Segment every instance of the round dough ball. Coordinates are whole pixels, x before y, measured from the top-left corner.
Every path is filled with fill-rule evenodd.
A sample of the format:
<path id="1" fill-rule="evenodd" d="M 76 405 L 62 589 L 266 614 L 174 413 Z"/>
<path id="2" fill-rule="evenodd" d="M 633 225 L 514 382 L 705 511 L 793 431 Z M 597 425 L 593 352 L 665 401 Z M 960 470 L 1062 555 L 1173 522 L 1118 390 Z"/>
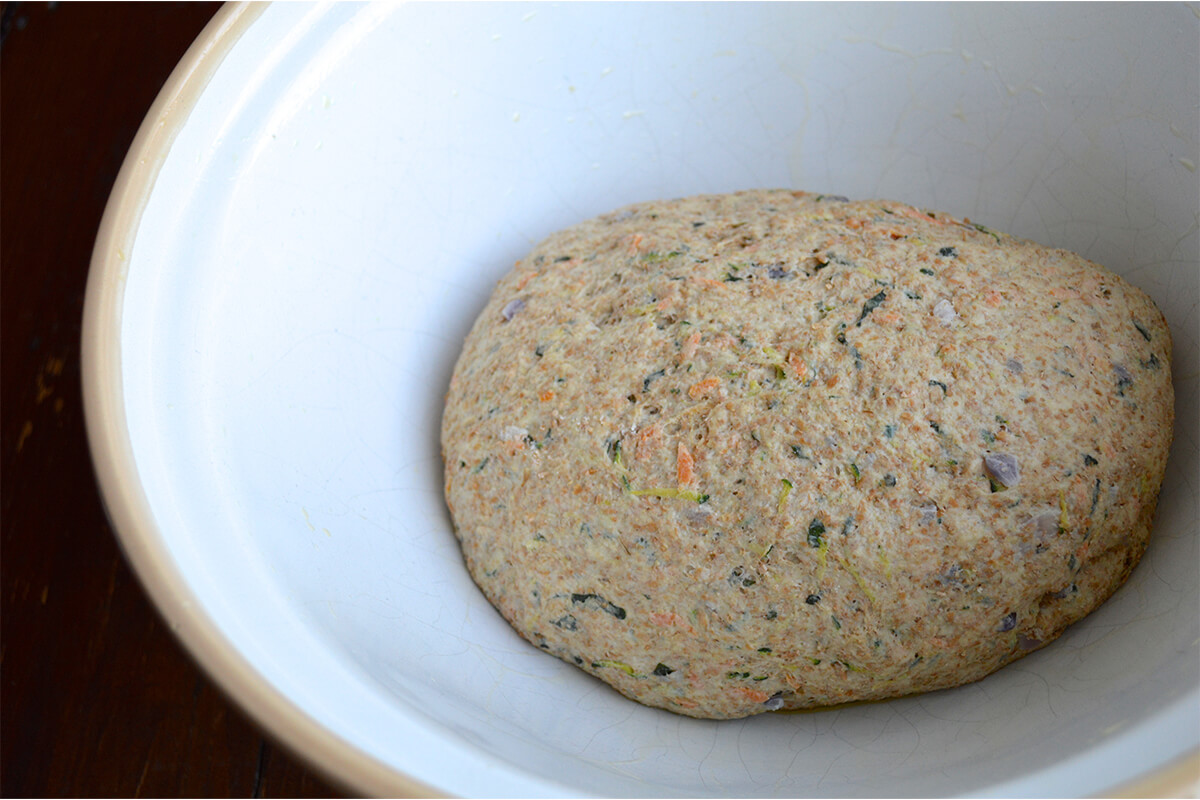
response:
<path id="1" fill-rule="evenodd" d="M 442 430 L 446 495 L 468 568 L 492 604 L 529 642 L 602 679 L 636 701 L 693 716 L 723 718 L 897 696 L 972 682 L 1041 646 L 1099 605 L 1126 579 L 1145 549 L 1170 444 L 1173 412 L 1170 335 L 1160 312 L 1143 292 L 1086 259 L 891 200 L 863 202 L 780 189 L 637 204 L 551 235 L 502 280 L 466 340 L 449 388 Z"/>

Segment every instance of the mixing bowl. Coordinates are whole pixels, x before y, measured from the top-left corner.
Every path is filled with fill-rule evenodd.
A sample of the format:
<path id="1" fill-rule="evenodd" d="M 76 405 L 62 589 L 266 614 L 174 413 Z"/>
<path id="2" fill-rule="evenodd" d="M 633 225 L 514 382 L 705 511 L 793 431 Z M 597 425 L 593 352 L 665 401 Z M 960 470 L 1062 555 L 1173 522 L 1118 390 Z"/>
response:
<path id="1" fill-rule="evenodd" d="M 153 107 L 126 161 L 97 242 L 86 302 L 84 372 L 88 426 L 100 485 L 125 551 L 164 617 L 195 659 L 270 732 L 352 789 L 378 794 L 694 796 L 1025 795 L 1192 791 L 1200 770 L 1200 564 L 1197 527 L 1198 393 L 1200 18 L 1186 5 L 445 4 L 313 5 L 227 6 L 187 55 Z M 777 186 L 905 201 L 1086 255 L 1146 290 L 1165 312 L 1175 339 L 1176 432 L 1153 541 L 1140 567 L 1109 602 L 1050 646 L 973 685 L 894 701 L 717 723 L 642 707 L 519 639 L 468 579 L 442 497 L 439 427 L 443 397 L 462 339 L 497 279 L 540 238 L 562 227 L 633 201 Z"/>

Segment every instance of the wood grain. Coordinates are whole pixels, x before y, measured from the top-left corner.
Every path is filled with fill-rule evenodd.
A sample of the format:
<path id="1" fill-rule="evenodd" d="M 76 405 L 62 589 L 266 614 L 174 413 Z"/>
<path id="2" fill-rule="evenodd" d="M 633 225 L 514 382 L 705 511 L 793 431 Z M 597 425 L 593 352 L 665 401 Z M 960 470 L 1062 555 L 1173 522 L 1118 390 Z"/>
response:
<path id="1" fill-rule="evenodd" d="M 122 557 L 97 493 L 85 439 L 79 381 L 80 321 L 90 252 L 104 205 L 138 125 L 176 63 L 220 4 L 4 4 L 0 45 L 0 206 L 2 417 L 0 428 L 2 583 L 0 789 L 4 796 L 331 796 L 341 792 L 271 741 L 202 674 L 162 624 Z"/>

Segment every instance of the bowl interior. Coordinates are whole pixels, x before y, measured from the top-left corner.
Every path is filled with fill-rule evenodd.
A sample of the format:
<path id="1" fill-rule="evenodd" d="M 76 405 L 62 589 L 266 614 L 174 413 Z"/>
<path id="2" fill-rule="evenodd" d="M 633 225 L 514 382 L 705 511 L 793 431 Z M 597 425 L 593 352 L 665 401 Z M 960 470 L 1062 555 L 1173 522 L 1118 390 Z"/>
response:
<path id="1" fill-rule="evenodd" d="M 118 342 L 124 411 L 150 525 L 120 532 L 155 547 L 179 574 L 179 591 L 268 683 L 335 737 L 438 790 L 461 794 L 737 795 L 741 796 L 1100 793 L 1200 745 L 1197 495 L 1198 111 L 1199 21 L 1186 6 L 979 5 L 437 4 L 371 6 L 272 4 L 227 53 L 179 130 L 152 187 L 127 261 Z M 903 200 L 1086 255 L 1147 290 L 1165 312 L 1175 339 L 1176 437 L 1153 542 L 1141 566 L 1112 600 L 1049 647 L 972 686 L 889 702 L 717 723 L 687 719 L 637 705 L 522 641 L 487 603 L 466 574 L 442 499 L 439 431 L 442 400 L 461 341 L 497 279 L 543 235 L 632 201 L 766 186 Z"/>

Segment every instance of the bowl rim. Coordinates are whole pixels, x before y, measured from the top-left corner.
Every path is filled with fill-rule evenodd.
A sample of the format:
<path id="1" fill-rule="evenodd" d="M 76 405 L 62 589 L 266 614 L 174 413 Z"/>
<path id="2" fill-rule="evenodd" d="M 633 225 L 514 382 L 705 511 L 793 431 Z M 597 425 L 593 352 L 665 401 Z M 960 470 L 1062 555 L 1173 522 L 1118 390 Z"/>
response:
<path id="1" fill-rule="evenodd" d="M 260 18 L 270 3 L 240 2 L 224 4 L 201 32 L 169 76 L 143 120 L 123 162 L 105 208 L 93 248 L 86 285 L 81 334 L 81 378 L 85 423 L 92 464 L 104 507 L 122 552 L 171 633 L 203 671 L 269 735 L 336 784 L 373 796 L 445 797 L 444 793 L 369 756 L 314 719 L 269 683 L 219 630 L 174 563 L 139 480 L 125 409 L 120 355 L 122 310 L 128 262 L 144 211 L 171 146 L 222 61 L 245 32 Z"/>
<path id="2" fill-rule="evenodd" d="M 445 793 L 370 756 L 316 720 L 273 686 L 225 637 L 186 584 L 167 547 L 140 482 L 126 416 L 120 355 L 122 311 L 127 271 L 143 213 L 172 144 L 224 58 L 271 3 L 242 1 L 226 3 L 199 34 L 168 78 L 142 121 L 121 167 L 102 216 L 89 266 L 81 328 L 81 385 L 88 444 L 101 499 L 120 548 L 155 609 L 184 650 L 222 690 L 272 738 L 337 784 L 368 796 L 447 797 Z M 1200 747 L 1112 788 L 1110 797 L 1186 797 L 1200 794 Z"/>

